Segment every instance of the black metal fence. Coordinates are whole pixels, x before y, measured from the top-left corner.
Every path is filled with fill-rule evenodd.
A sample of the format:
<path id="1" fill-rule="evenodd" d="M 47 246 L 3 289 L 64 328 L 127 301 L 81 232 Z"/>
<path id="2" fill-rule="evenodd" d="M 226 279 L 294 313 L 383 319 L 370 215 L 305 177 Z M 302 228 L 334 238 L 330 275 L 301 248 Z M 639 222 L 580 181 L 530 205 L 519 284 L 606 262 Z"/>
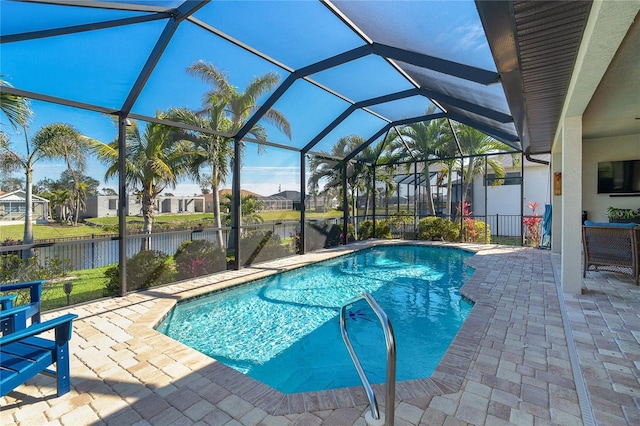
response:
<path id="1" fill-rule="evenodd" d="M 30 245 L 14 245 L 0 246 L 0 256 L 10 254 L 21 255 L 24 250 L 31 250 L 41 262 L 54 257 L 69 259 L 73 270 L 95 268 L 117 263 L 119 259 L 117 235 L 55 239 Z M 208 228 L 154 233 L 149 235 L 137 234 L 127 236 L 126 256 L 131 257 L 141 250 L 144 240 L 149 240 L 151 249 L 172 255 L 184 241 L 205 239 L 217 244 L 218 232 L 222 233 L 222 241 L 227 245 L 232 231 L 228 226 L 223 228 Z M 533 219 L 533 223 L 541 223 L 540 216 L 501 215 L 497 214 L 489 216 L 465 216 L 465 218 L 486 223 L 487 240 L 494 244 L 523 245 L 527 243 L 531 244 L 533 237 L 528 227 L 523 225 L 523 219 Z M 333 244 L 332 226 L 341 225 L 341 219 L 307 220 L 306 228 L 307 250 L 316 250 Z M 241 226 L 242 234 L 254 231 L 267 231 L 281 239 L 293 239 L 298 238 L 300 231 L 299 221 L 283 221 Z M 418 218 L 412 215 L 400 216 L 377 215 L 375 220 L 389 220 L 391 224 L 391 233 L 394 238 L 417 239 Z M 356 229 L 365 218 L 359 215 L 354 221 Z M 462 220 L 453 216 L 453 222 Z"/>
<path id="2" fill-rule="evenodd" d="M 443 216 L 437 216 L 444 219 L 448 219 L 459 224 L 465 219 L 469 219 L 489 224 L 482 229 L 487 234 L 478 236 L 481 242 L 487 241 L 492 244 L 514 245 L 518 246 L 539 244 L 541 231 L 536 229 L 542 225 L 542 218 L 538 216 L 505 215 L 496 214 L 486 216 L 482 215 L 456 216 L 449 217 Z M 393 238 L 410 239 L 417 239 L 419 220 L 429 216 L 418 217 L 411 214 L 400 215 L 396 214 L 382 215 L 376 214 L 376 221 L 385 220 L 389 222 Z M 363 220 L 370 220 L 371 217 L 359 216 L 355 218 L 356 228 Z M 463 235 L 460 241 L 465 241 Z M 532 226 L 525 226 L 528 222 Z"/>
<path id="3" fill-rule="evenodd" d="M 240 249 L 238 254 L 230 227 L 209 228 L 127 235 L 126 257 L 131 258 L 147 246 L 152 250 L 161 252 L 172 256 L 185 241 L 207 240 L 217 246 L 222 242 L 228 256 L 236 257 L 237 265 L 244 266 L 254 263 L 280 258 L 302 252 L 302 234 L 299 221 L 284 221 L 247 225 L 243 225 L 240 230 Z M 0 245 L 0 272 L 10 273 L 12 265 L 27 252 L 36 257 L 41 267 L 49 268 L 48 262 L 53 259 L 64 260 L 69 266 L 71 271 L 75 271 L 105 267 L 119 263 L 119 239 L 117 235 L 88 236 L 48 240 L 29 245 Z M 541 230 L 537 230 L 541 224 L 541 216 L 502 215 L 482 216 L 453 217 L 458 225 L 468 219 L 483 225 L 479 227 L 486 235 L 474 235 L 474 242 L 483 243 L 517 245 L 537 245 L 535 238 L 540 238 Z M 362 215 L 351 220 L 347 233 L 342 229 L 342 218 L 305 221 L 305 252 L 338 246 L 348 238 L 349 243 L 355 237 L 361 239 L 357 234 L 359 226 L 365 219 Z M 389 220 L 392 237 L 410 240 L 417 239 L 420 218 L 412 214 L 376 216 L 376 221 Z M 58 287 L 60 283 L 53 279 L 48 288 L 56 295 L 47 308 L 62 306 L 68 301 Z M 103 296 L 102 289 L 98 288 L 88 293 L 74 291 L 75 302 L 89 300 Z M 221 268 L 232 267 L 233 263 L 225 263 L 223 258 Z M 459 241 L 465 241 L 464 232 Z M 472 222 L 466 222 L 466 227 Z"/>

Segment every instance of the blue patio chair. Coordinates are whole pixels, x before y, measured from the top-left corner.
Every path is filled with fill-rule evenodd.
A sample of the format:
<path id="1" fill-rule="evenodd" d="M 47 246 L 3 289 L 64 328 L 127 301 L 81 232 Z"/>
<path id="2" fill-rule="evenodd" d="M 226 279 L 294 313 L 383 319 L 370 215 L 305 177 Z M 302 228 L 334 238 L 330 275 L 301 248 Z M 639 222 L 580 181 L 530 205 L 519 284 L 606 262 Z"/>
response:
<path id="1" fill-rule="evenodd" d="M 41 319 L 41 310 L 42 288 L 45 280 L 38 280 L 29 282 L 2 284 L 0 286 L 0 293 L 12 291 L 11 292 L 28 289 L 30 298 L 29 303 L 20 306 L 26 307 L 19 311 L 19 317 L 15 318 L 9 315 L 4 319 L 0 319 L 0 330 L 4 334 L 10 333 L 21 328 L 27 327 L 26 320 L 31 318 L 31 324 L 39 323 Z M 17 309 L 14 307 L 16 294 L 4 295 L 0 301 L 2 312 Z M 25 322 L 21 322 L 24 316 Z M 20 322 L 15 320 L 20 318 Z"/>
<path id="2" fill-rule="evenodd" d="M 14 305 L 17 295 L 13 294 L 12 295 L 0 296 L 0 310 L 6 310 L 12 308 Z"/>
<path id="3" fill-rule="evenodd" d="M 70 390 L 69 343 L 72 335 L 72 320 L 78 317 L 74 314 L 68 314 L 40 323 L 36 323 L 0 337 L 0 397 L 5 395 L 36 375 L 42 373 L 56 378 L 57 396 L 61 396 Z M 15 322 L 26 321 L 28 306 L 24 305 L 0 312 L 0 319 L 7 320 L 13 317 Z M 50 330 L 54 330 L 55 338 L 51 340 L 36 336 Z M 55 363 L 55 370 L 48 369 Z"/>

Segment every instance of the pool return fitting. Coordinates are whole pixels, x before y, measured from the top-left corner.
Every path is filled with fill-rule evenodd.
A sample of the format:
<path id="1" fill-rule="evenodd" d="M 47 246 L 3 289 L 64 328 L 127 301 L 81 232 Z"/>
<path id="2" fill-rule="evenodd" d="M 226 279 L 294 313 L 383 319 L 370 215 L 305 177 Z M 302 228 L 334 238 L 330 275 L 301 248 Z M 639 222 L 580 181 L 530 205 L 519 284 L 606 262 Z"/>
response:
<path id="1" fill-rule="evenodd" d="M 374 299 L 370 293 L 363 293 L 343 304 L 340 313 L 340 326 L 342 337 L 360 378 L 364 389 L 370 404 L 371 410 L 366 412 L 365 419 L 368 425 L 373 426 L 394 426 L 396 365 L 396 351 L 394 334 L 391 323 L 387 315 Z M 346 325 L 346 307 L 362 299 L 366 300 L 377 316 L 382 326 L 385 338 L 387 353 L 386 392 L 385 410 L 384 417 L 380 416 L 376 399 L 375 394 L 369 381 L 349 340 Z"/>

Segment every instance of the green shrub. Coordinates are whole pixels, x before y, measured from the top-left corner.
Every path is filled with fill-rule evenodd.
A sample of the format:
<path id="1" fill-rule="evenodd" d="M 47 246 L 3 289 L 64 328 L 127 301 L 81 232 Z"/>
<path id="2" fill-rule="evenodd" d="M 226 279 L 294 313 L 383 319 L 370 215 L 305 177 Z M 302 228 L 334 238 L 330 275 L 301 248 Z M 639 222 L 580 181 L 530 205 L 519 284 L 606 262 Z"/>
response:
<path id="1" fill-rule="evenodd" d="M 397 227 L 401 227 L 404 225 L 412 225 L 414 220 L 414 214 L 407 210 L 401 210 L 389 216 L 389 221 L 390 225 Z"/>
<path id="2" fill-rule="evenodd" d="M 200 240 L 186 241 L 182 243 L 174 255 L 175 265 L 178 280 L 193 278 L 199 276 L 221 271 L 226 269 L 226 264 L 225 253 L 221 250 L 217 249 L 211 241 L 199 239 Z"/>
<path id="3" fill-rule="evenodd" d="M 290 248 L 282 244 L 282 239 L 271 231 L 255 231 L 241 237 L 241 264 L 246 266 L 253 263 L 276 259 L 288 256 L 292 254 Z"/>
<path id="4" fill-rule="evenodd" d="M 366 220 L 359 223 L 358 232 L 358 236 L 360 240 L 363 240 L 371 238 L 373 233 L 373 221 L 369 220 Z"/>
<path id="5" fill-rule="evenodd" d="M 420 220 L 418 224 L 418 239 L 422 240 L 437 241 L 456 241 L 459 236 L 459 227 L 455 222 L 438 217 L 427 217 Z"/>
<path id="6" fill-rule="evenodd" d="M 343 244 L 345 243 L 343 227 L 340 223 L 340 225 L 334 225 L 331 227 L 330 234 L 332 238 L 339 229 L 340 232 L 338 236 L 338 241 Z M 355 228 L 350 222 L 347 227 L 347 237 L 349 242 L 355 241 Z M 332 240 L 333 242 L 333 237 Z"/>
<path id="7" fill-rule="evenodd" d="M 57 255 L 45 259 L 43 263 L 36 257 L 31 257 L 26 262 L 19 256 L 11 254 L 0 256 L 0 283 L 19 282 L 24 282 L 40 280 L 52 280 L 66 276 L 72 267 L 70 259 L 66 258 L 62 258 Z M 30 303 L 31 298 L 29 288 L 5 293 L 6 294 L 14 294 L 17 296 L 16 305 L 20 305 Z M 42 300 L 48 298 L 51 291 L 56 284 L 49 282 L 45 282 L 42 288 Z"/>
<path id="8" fill-rule="evenodd" d="M 482 221 L 469 218 L 463 219 L 463 240 L 466 242 L 473 242 L 490 244 L 491 238 L 490 228 L 489 225 Z M 486 228 L 486 242 L 485 239 L 485 226 Z"/>
<path id="9" fill-rule="evenodd" d="M 327 225 L 326 238 L 323 247 L 325 248 L 338 247 L 342 242 L 342 229 L 343 229 L 342 225 L 336 224 Z"/>
<path id="10" fill-rule="evenodd" d="M 127 290 L 134 291 L 132 290 L 144 289 L 174 281 L 174 272 L 169 262 L 170 256 L 159 251 L 149 250 L 143 250 L 132 257 L 127 259 L 126 264 Z M 120 290 L 120 265 L 115 265 L 105 271 L 105 276 L 108 280 L 106 285 L 104 294 L 107 296 L 118 294 Z"/>
<path id="11" fill-rule="evenodd" d="M 324 248 L 329 248 L 339 246 L 343 237 L 342 232 L 342 226 L 338 224 L 318 223 L 311 222 L 307 224 L 305 239 L 306 243 L 306 251 L 312 251 Z M 295 253 L 299 254 L 301 247 L 301 236 L 299 231 L 297 231 L 291 235 L 293 242 Z M 354 233 L 355 229 L 353 225 L 349 224 L 348 229 L 349 240 L 354 241 Z"/>
<path id="12" fill-rule="evenodd" d="M 373 235 L 373 220 L 366 220 L 359 223 L 358 234 L 359 240 L 363 240 L 371 238 L 379 238 L 391 239 L 392 237 L 390 226 L 388 221 L 375 221 L 375 237 Z"/>
<path id="13" fill-rule="evenodd" d="M 20 256 L 13 254 L 9 254 L 1 256 L 0 282 L 4 283 L 9 282 L 18 281 L 22 274 L 21 273 L 25 266 L 24 262 Z"/>
<path id="14" fill-rule="evenodd" d="M 341 229 L 339 225 L 331 224 L 324 222 L 319 223 L 315 222 L 309 222 L 306 227 L 305 239 L 306 245 L 306 251 L 313 251 L 318 249 L 331 247 L 339 245 Z M 294 236 L 295 251 L 297 254 L 301 254 L 301 236 L 299 231 L 296 231 Z"/>
<path id="15" fill-rule="evenodd" d="M 57 255 L 45 258 L 42 264 L 37 256 L 31 257 L 25 262 L 20 256 L 12 254 L 0 256 L 1 267 L 0 270 L 0 282 L 22 282 L 45 279 L 46 280 L 65 276 L 70 271 L 72 267 L 70 259 L 61 257 Z"/>

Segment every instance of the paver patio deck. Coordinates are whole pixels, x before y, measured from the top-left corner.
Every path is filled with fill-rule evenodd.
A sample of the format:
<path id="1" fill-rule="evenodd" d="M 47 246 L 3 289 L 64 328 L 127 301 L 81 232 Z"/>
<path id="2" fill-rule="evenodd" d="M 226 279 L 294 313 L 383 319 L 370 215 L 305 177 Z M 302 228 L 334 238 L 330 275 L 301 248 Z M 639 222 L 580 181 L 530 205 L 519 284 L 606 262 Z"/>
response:
<path id="1" fill-rule="evenodd" d="M 466 244 L 461 246 L 478 252 L 468 262 L 476 271 L 461 291 L 477 303 L 431 378 L 397 383 L 395 425 L 546 425 L 640 425 L 640 288 L 627 276 L 604 272 L 588 272 L 582 296 L 558 293 L 559 257 L 543 250 Z M 39 376 L 0 399 L 0 423 L 24 425 L 49 424 L 74 425 L 181 425 L 198 424 L 221 425 L 365 425 L 364 413 L 369 407 L 361 387 L 303 394 L 285 395 L 159 333 L 152 328 L 178 300 L 369 246 L 374 242 L 362 242 L 341 248 L 282 259 L 239 271 L 234 271 L 69 308 L 78 315 L 71 344 L 72 391 L 56 399 L 53 379 Z M 377 386 L 377 396 L 384 398 L 384 386 Z M 48 313 L 45 318 L 61 313 Z"/>

